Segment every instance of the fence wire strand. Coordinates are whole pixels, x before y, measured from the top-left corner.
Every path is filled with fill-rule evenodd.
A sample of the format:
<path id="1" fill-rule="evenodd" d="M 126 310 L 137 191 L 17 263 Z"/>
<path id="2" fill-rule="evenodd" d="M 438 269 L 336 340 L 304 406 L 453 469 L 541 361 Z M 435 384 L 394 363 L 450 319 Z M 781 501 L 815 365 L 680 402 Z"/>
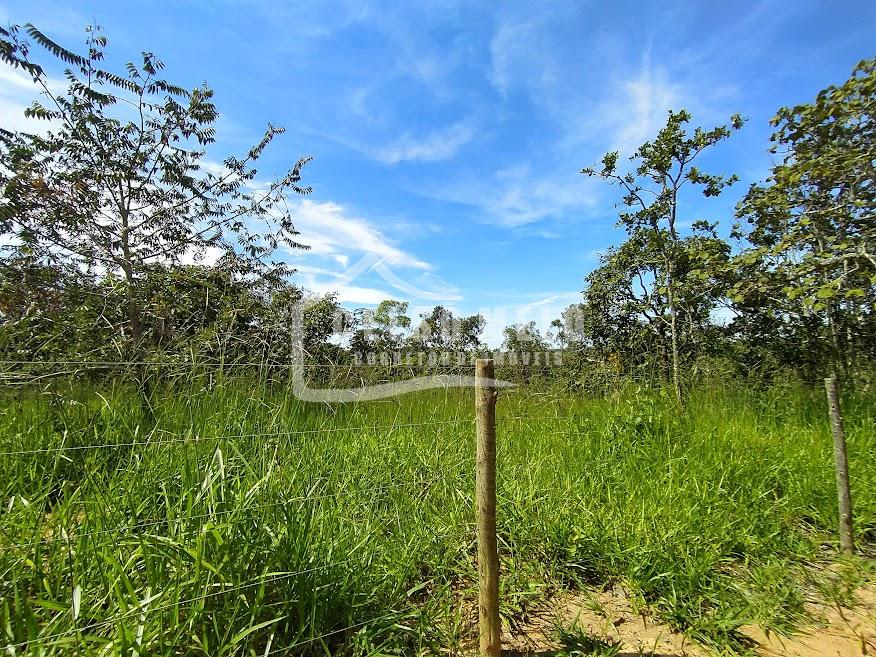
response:
<path id="1" fill-rule="evenodd" d="M 391 430 L 401 428 L 410 428 L 449 425 L 474 422 L 473 418 L 460 418 L 452 420 L 446 420 L 431 422 L 405 423 L 354 426 L 348 427 L 330 427 L 315 429 L 233 434 L 224 434 L 216 436 L 197 436 L 189 438 L 149 440 L 129 442 L 66 446 L 28 450 L 0 451 L 0 456 L 16 456 L 73 451 L 80 451 L 93 449 L 139 447 L 150 447 L 174 444 L 197 443 L 215 440 L 223 441 L 243 438 L 266 437 L 279 437 L 341 432 Z M 164 433 L 172 433 L 168 430 L 158 430 Z"/>
<path id="2" fill-rule="evenodd" d="M 6 644 L 7 650 L 25 647 L 33 643 L 57 639 L 77 634 L 84 629 L 90 632 L 113 625 L 118 622 L 146 613 L 155 613 L 201 601 L 229 593 L 234 593 L 298 576 L 312 573 L 329 568 L 348 564 L 356 560 L 354 556 L 344 560 L 297 571 L 277 573 L 271 576 L 226 589 L 167 603 L 153 608 L 144 608 L 142 604 L 127 612 L 82 628 L 75 628 L 70 630 L 36 638 L 13 644 Z"/>
<path id="3" fill-rule="evenodd" d="M 63 542 L 73 543 L 80 540 L 119 533 L 128 533 L 134 530 L 173 524 L 175 520 L 171 519 L 164 519 L 127 526 L 75 535 L 65 535 L 45 537 L 38 541 L 0 545 L 0 551 L 31 548 L 36 544 Z M 288 498 L 265 504 L 200 514 L 181 517 L 176 520 L 194 520 L 209 519 L 217 516 L 232 515 L 237 512 L 261 510 L 285 505 L 290 503 L 312 501 L 336 498 L 344 493 L 341 489 L 333 493 L 317 495 L 305 495 Z M 369 495 L 390 490 L 430 484 L 447 478 L 445 474 L 421 480 L 409 481 L 375 487 L 357 492 Z M 467 461 L 461 461 L 448 468 L 449 473 L 458 470 Z M 329 479 L 321 483 L 331 483 Z M 195 527 L 191 530 L 200 529 L 200 527 Z"/>
<path id="4" fill-rule="evenodd" d="M 141 440 L 2 451 L 0 457 L 22 456 L 120 448 L 144 448 L 252 438 L 266 438 L 405 429 L 471 424 L 475 417 L 460 417 L 451 419 L 339 427 L 335 426 L 213 435 L 197 435 L 190 427 L 188 437 L 173 437 L 180 433 L 167 429 L 155 429 Z M 263 573 L 259 578 L 232 585 L 216 582 L 199 586 L 206 591 L 201 595 L 162 602 L 162 592 L 120 613 L 93 623 L 15 643 L 5 643 L 5 649 L 12 654 L 34 644 L 72 637 L 85 632 L 97 638 L 96 632 L 145 614 L 157 614 L 199 603 L 216 597 L 276 584 L 297 577 L 351 564 L 363 557 L 355 556 L 294 571 Z M 328 369 L 349 374 L 358 369 L 380 369 L 388 372 L 397 371 L 425 372 L 442 370 L 471 371 L 474 363 L 456 364 L 395 363 L 383 364 L 309 364 L 252 362 L 208 363 L 165 361 L 48 361 L 0 360 L 0 366 L 13 367 L 81 368 L 54 372 L 58 375 L 75 374 L 86 369 L 106 369 L 128 367 L 206 369 L 245 368 L 272 369 Z M 314 502 L 340 497 L 345 491 L 337 490 L 330 493 L 300 495 L 267 503 L 149 521 L 78 534 L 64 526 L 50 536 L 35 536 L 33 541 L 0 545 L 0 551 L 25 550 L 48 544 L 63 543 L 74 544 L 107 536 L 130 537 L 145 530 L 167 526 L 169 535 L 185 535 L 203 528 L 201 521 L 298 503 Z M 400 617 L 400 611 L 372 618 L 282 646 L 271 647 L 272 637 L 265 648 L 264 657 L 281 653 L 378 622 Z M 424 486 L 448 479 L 448 474 L 456 472 L 471 459 L 465 459 L 428 478 L 376 486 L 356 492 L 371 500 L 379 493 L 402 488 Z M 582 418 L 576 415 L 534 415 L 497 416 L 496 424 L 509 426 L 518 423 L 522 439 L 527 440 L 527 422 L 569 423 L 564 431 L 572 432 L 572 423 Z M 498 379 L 503 371 L 525 371 L 561 367 L 560 363 L 497 363 L 495 367 Z M 606 383 L 654 382 L 656 377 L 631 373 L 598 377 Z M 538 496 L 568 491 L 570 484 L 565 484 L 537 491 Z M 332 481 L 325 479 L 314 484 L 312 490 L 325 489 Z M 59 612 L 43 624 L 43 630 L 49 628 L 64 612 Z M 7 371 L 0 374 L 32 374 L 28 372 Z M 194 523 L 190 528 L 177 528 L 185 523 Z M 35 375 L 33 380 L 39 380 L 48 375 Z M 44 528 L 39 526 L 34 529 L 35 535 Z"/>

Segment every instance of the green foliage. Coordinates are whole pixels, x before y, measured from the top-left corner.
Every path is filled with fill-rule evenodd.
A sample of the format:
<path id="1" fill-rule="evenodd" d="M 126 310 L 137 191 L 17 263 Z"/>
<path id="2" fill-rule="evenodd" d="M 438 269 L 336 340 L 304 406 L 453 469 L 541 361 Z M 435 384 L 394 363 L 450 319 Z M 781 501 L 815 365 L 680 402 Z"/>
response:
<path id="1" fill-rule="evenodd" d="M 679 212 L 683 210 L 680 193 L 685 185 L 698 186 L 705 197 L 714 197 L 738 179 L 733 175 L 728 177 L 704 173 L 693 164 L 703 151 L 726 139 L 744 124 L 739 114 L 732 117 L 729 125 L 707 130 L 698 127 L 689 135 L 685 126 L 692 119 L 688 111 L 669 112 L 667 122 L 654 139 L 641 145 L 629 159 L 635 164 L 632 172 L 618 170 L 619 153 L 606 153 L 601 167 L 584 168 L 581 173 L 591 177 L 598 177 L 620 188 L 624 193 L 619 223 L 627 232 L 627 242 L 602 256 L 600 267 L 588 276 L 582 313 L 587 334 L 605 353 L 620 350 L 629 355 L 644 346 L 656 345 L 658 350 L 654 357 L 665 362 L 667 353 L 671 362 L 677 398 L 682 401 L 680 375 L 682 340 L 689 351 L 696 352 L 703 326 L 709 323 L 709 314 L 723 293 L 729 248 L 716 234 L 716 224 L 700 220 L 692 222 L 693 232 L 685 238 L 679 230 Z"/>
<path id="2" fill-rule="evenodd" d="M 745 272 L 734 287 L 735 300 L 746 308 L 769 299 L 768 309 L 789 318 L 817 317 L 825 328 L 830 349 L 825 360 L 851 367 L 858 345 L 872 343 L 876 289 L 876 165 L 873 155 L 876 129 L 876 59 L 861 61 L 844 84 L 822 90 L 813 103 L 780 109 L 772 122 L 775 127 L 773 151 L 782 156 L 765 185 L 752 185 L 737 211 L 748 227 L 739 226 L 736 231 L 752 244 L 737 260 L 737 266 Z"/>
<path id="3" fill-rule="evenodd" d="M 391 352 L 400 350 L 404 346 L 406 331 L 411 327 L 411 319 L 407 315 L 409 303 L 388 299 L 381 302 L 374 310 L 362 308 L 357 310 L 354 314 L 354 328 L 349 348 L 355 353 L 382 352 Z"/>
<path id="4" fill-rule="evenodd" d="M 556 657 L 616 657 L 620 654 L 621 644 L 592 636 L 577 624 L 570 627 L 557 627 L 555 634 L 562 647 L 556 653 Z"/>
<path id="5" fill-rule="evenodd" d="M 513 325 L 504 329 L 503 334 L 504 338 L 502 347 L 511 352 L 516 352 L 521 353 L 528 352 L 532 353 L 545 351 L 549 349 L 548 343 L 541 335 L 536 326 L 535 322 L 531 321 L 525 323 Z"/>
<path id="6" fill-rule="evenodd" d="M 228 156 L 217 169 L 207 162 L 205 149 L 215 141 L 215 123 L 219 115 L 207 85 L 187 91 L 161 77 L 162 64 L 153 53 L 144 52 L 138 64 L 128 64 L 122 76 L 102 68 L 107 41 L 97 26 L 87 29 L 86 55 L 79 55 L 58 44 L 29 24 L 26 35 L 51 55 L 65 63 L 66 92 L 55 93 L 42 68 L 31 60 L 31 47 L 16 28 L 3 31 L 2 57 L 5 61 L 24 68 L 33 75 L 34 91 L 42 96 L 24 112 L 28 117 L 50 122 L 42 134 L 3 130 L 0 142 L 0 229 L 15 247 L 13 258 L 26 258 L 73 273 L 106 271 L 124 278 L 126 321 L 114 325 L 117 346 L 139 348 L 144 328 L 143 305 L 149 301 L 141 282 L 151 268 L 179 264 L 186 259 L 203 260 L 208 253 L 218 256 L 220 268 L 255 285 L 277 286 L 288 272 L 286 266 L 271 259 L 276 247 L 302 248 L 284 200 L 288 193 L 305 194 L 311 190 L 300 185 L 302 169 L 309 158 L 301 158 L 285 175 L 267 184 L 258 183 L 255 164 L 282 129 L 269 126 L 262 140 L 242 157 Z"/>
<path id="7" fill-rule="evenodd" d="M 422 314 L 420 323 L 409 340 L 410 345 L 414 348 L 441 351 L 469 351 L 481 345 L 480 336 L 485 326 L 485 319 L 480 315 L 474 315 L 466 317 L 455 317 L 450 310 L 442 306 L 436 306 L 430 313 Z"/>

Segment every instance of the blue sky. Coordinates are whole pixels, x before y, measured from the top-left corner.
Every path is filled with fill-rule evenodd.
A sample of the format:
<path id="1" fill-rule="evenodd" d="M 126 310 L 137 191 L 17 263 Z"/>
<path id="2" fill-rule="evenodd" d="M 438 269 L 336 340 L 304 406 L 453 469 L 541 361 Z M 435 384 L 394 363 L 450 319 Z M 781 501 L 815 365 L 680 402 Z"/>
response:
<path id="1" fill-rule="evenodd" d="M 317 291 L 337 289 L 348 306 L 368 305 L 388 297 L 411 300 L 414 314 L 439 302 L 463 313 L 484 312 L 493 344 L 503 324 L 532 319 L 543 326 L 566 305 L 579 299 L 584 277 L 597 263 L 599 252 L 623 237 L 615 227 L 617 192 L 580 175 L 579 170 L 615 148 L 627 153 L 659 128 L 668 108 L 688 108 L 697 124 L 713 126 L 738 111 L 749 119 L 745 128 L 702 160 L 704 170 L 738 173 L 741 183 L 717 200 L 686 199 L 685 219 L 708 218 L 729 227 L 735 202 L 747 186 L 768 174 L 768 120 L 779 106 L 809 101 L 824 86 L 845 80 L 856 61 L 876 54 L 876 3 L 870 2 L 580 2 L 313 2 L 192 0 L 187 2 L 76 2 L 0 0 L 0 22 L 33 23 L 67 46 L 80 46 L 85 24 L 95 20 L 107 31 L 112 64 L 136 59 L 140 50 L 152 50 L 165 62 L 168 79 L 189 87 L 208 81 L 222 115 L 212 160 L 244 151 L 259 138 L 268 121 L 288 128 L 266 156 L 261 174 L 270 179 L 305 153 L 316 157 L 304 173 L 313 195 L 292 205 L 308 253 L 287 256 L 300 269 L 295 281 Z M 0 75 L 0 111 L 6 124 L 23 106 L 27 90 L 6 72 Z"/>

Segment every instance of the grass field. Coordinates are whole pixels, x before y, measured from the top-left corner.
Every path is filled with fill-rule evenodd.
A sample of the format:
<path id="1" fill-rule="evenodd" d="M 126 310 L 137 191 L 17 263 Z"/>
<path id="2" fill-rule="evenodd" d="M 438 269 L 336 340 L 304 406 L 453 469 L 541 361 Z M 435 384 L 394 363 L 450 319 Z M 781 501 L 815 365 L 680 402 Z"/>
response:
<path id="1" fill-rule="evenodd" d="M 473 391 L 434 391 L 354 406 L 303 405 L 282 386 L 244 376 L 214 380 L 208 389 L 201 378 L 158 385 L 152 392 L 154 410 L 148 418 L 136 391 L 126 382 L 54 382 L 49 390 L 4 389 L 0 425 L 0 481 L 3 505 L 0 527 L 0 623 L 9 655 L 152 655 L 429 654 L 466 644 L 472 636 L 471 605 L 475 584 Z M 512 625 L 554 590 L 624 581 L 647 609 L 696 640 L 721 650 L 743 650 L 736 629 L 751 622 L 784 632 L 802 619 L 804 595 L 843 596 L 847 591 L 818 577 L 810 565 L 834 558 L 836 503 L 831 444 L 822 390 L 787 383 L 764 390 L 740 383 L 710 383 L 692 391 L 688 409 L 680 414 L 662 391 L 628 384 L 598 399 L 545 393 L 526 387 L 501 393 L 498 408 L 498 486 L 503 618 Z M 850 394 L 844 399 L 858 537 L 866 549 L 876 543 L 876 482 L 873 396 Z M 868 567 L 855 559 L 844 570 L 849 587 Z"/>

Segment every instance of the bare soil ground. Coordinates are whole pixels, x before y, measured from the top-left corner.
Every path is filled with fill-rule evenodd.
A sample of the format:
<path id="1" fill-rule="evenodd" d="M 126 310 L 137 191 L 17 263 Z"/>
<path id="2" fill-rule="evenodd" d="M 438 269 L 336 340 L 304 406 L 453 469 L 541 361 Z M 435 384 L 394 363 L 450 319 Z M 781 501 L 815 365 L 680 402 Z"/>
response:
<path id="1" fill-rule="evenodd" d="M 617 657 L 707 657 L 715 654 L 638 610 L 624 588 L 616 587 L 607 590 L 558 595 L 547 604 L 528 615 L 528 621 L 511 634 L 503 636 L 503 654 L 513 657 L 551 657 L 560 647 L 555 637 L 555 628 L 577 625 L 591 636 L 621 645 Z M 858 590 L 856 597 L 859 604 L 853 609 L 817 604 L 810 605 L 809 612 L 818 622 L 801 628 L 789 637 L 767 634 L 755 627 L 742 628 L 751 642 L 751 653 L 763 657 L 845 657 L 876 656 L 876 585 L 870 584 Z"/>

